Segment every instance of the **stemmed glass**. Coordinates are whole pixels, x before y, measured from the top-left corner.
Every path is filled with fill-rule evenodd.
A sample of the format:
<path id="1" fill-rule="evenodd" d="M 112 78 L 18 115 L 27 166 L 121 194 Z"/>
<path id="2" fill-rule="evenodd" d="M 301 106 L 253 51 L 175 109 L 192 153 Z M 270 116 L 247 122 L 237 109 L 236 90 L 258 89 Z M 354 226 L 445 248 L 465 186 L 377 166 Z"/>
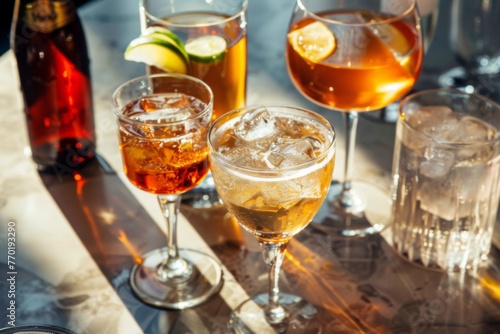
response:
<path id="1" fill-rule="evenodd" d="M 279 275 L 287 245 L 291 238 L 308 225 L 322 204 L 329 188 L 333 171 L 335 152 L 335 133 L 326 119 L 312 112 L 299 108 L 279 106 L 238 108 L 216 120 L 209 133 L 211 168 L 216 188 L 224 204 L 241 226 L 256 237 L 261 247 L 266 264 L 270 267 L 269 278 L 269 291 L 244 302 L 235 310 L 230 319 L 229 326 L 233 331 L 247 333 L 249 329 L 257 333 L 264 333 L 270 329 L 279 332 L 286 330 L 290 333 L 301 321 L 312 327 L 316 309 L 299 297 L 289 294 L 279 293 Z"/>
<path id="2" fill-rule="evenodd" d="M 136 264 L 132 271 L 130 281 L 132 289 L 141 300 L 154 306 L 175 309 L 182 309 L 200 304 L 220 289 L 222 282 L 222 272 L 218 261 L 208 255 L 193 249 L 180 249 L 177 244 L 177 223 L 181 194 L 193 188 L 204 179 L 209 170 L 207 136 L 210 124 L 213 105 L 213 95 L 211 89 L 202 81 L 193 77 L 177 74 L 158 74 L 139 77 L 124 83 L 113 92 L 112 101 L 119 128 L 119 143 L 126 176 L 134 186 L 149 193 L 156 195 L 167 222 L 168 247 L 154 250 L 144 255 L 141 263 Z"/>
<path id="3" fill-rule="evenodd" d="M 343 182 L 332 184 L 326 201 L 312 225 L 325 231 L 344 236 L 360 236 L 378 232 L 387 226 L 390 216 L 390 201 L 387 193 L 367 182 L 352 182 L 352 164 L 359 113 L 373 111 L 384 107 L 404 96 L 413 86 L 422 68 L 423 48 L 420 21 L 414 0 L 393 0 L 381 1 L 363 0 L 351 1 L 335 0 L 329 1 L 297 0 L 290 23 L 286 41 L 286 63 L 290 77 L 299 92 L 315 103 L 329 109 L 343 112 L 346 125 L 346 154 Z"/>
<path id="4" fill-rule="evenodd" d="M 422 33 L 424 48 L 424 53 L 427 53 L 434 38 L 438 22 L 439 12 L 439 7 L 440 3 L 439 0 L 416 0 L 421 21 L 420 25 Z M 363 118 L 370 120 L 387 124 L 395 124 L 399 118 L 399 107 L 400 101 L 398 100 L 379 110 L 362 114 Z"/>

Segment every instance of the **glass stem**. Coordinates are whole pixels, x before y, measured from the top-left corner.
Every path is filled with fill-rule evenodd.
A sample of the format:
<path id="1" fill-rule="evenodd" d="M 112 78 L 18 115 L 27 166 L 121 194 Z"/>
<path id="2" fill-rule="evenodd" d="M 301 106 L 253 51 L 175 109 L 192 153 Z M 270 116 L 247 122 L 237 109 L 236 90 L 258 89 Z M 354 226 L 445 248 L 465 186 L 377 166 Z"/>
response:
<path id="1" fill-rule="evenodd" d="M 158 201 L 165 217 L 167 225 L 167 232 L 168 244 L 167 251 L 168 257 L 158 266 L 157 273 L 161 281 L 173 283 L 180 283 L 188 279 L 192 273 L 192 268 L 191 264 L 180 256 L 177 241 L 177 222 L 180 206 L 181 196 L 177 195 L 158 195 Z"/>
<path id="2" fill-rule="evenodd" d="M 339 196 L 338 201 L 341 207 L 346 208 L 351 208 L 354 204 L 355 200 L 351 191 L 352 171 L 352 164 L 353 160 L 356 137 L 357 127 L 359 116 L 357 112 L 347 112 L 343 113 L 345 120 L 345 129 L 346 133 L 345 140 L 345 150 L 344 179 L 342 186 L 342 191 Z"/>
<path id="3" fill-rule="evenodd" d="M 271 243 L 261 242 L 260 244 L 266 264 L 270 266 L 269 279 L 268 304 L 264 312 L 265 312 L 266 320 L 271 324 L 280 324 L 287 316 L 285 309 L 279 304 L 279 276 L 282 262 L 284 258 L 288 241 L 284 242 L 278 243 Z"/>

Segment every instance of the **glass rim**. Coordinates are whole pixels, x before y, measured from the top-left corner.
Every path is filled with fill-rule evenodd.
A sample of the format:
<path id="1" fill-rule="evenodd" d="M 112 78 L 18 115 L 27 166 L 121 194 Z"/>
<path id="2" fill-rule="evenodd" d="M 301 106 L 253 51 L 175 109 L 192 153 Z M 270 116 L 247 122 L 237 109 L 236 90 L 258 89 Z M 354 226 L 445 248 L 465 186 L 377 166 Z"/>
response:
<path id="1" fill-rule="evenodd" d="M 347 26 L 358 27 L 375 26 L 385 24 L 389 24 L 398 21 L 414 12 L 418 13 L 417 9 L 416 0 L 408 0 L 411 2 L 407 9 L 396 15 L 376 22 L 364 22 L 356 23 L 340 21 L 340 20 L 329 19 L 318 15 L 314 12 L 309 10 L 305 4 L 304 5 L 304 0 L 296 0 L 297 5 L 306 13 L 318 21 L 326 22 L 332 24 Z M 399 0 L 393 0 L 400 4 L 402 2 Z"/>
<path id="2" fill-rule="evenodd" d="M 159 127 L 165 127 L 178 125 L 186 122 L 195 120 L 206 116 L 207 113 L 212 113 L 214 100 L 213 92 L 209 86 L 203 81 L 193 76 L 183 74 L 171 73 L 160 73 L 150 75 L 148 74 L 133 78 L 122 83 L 115 89 L 112 95 L 112 102 L 114 114 L 121 120 L 134 124 L 147 124 L 148 126 Z M 117 104 L 117 96 L 126 86 L 146 80 L 153 79 L 155 78 L 170 78 L 185 79 L 198 84 L 205 88 L 209 94 L 210 100 L 202 111 L 188 118 L 178 121 L 172 121 L 172 122 L 156 124 L 148 123 L 131 118 L 122 114 L 123 106 L 119 107 Z M 136 100 L 145 95 L 136 96 Z M 164 93 L 159 93 L 159 95 L 165 94 L 170 92 L 162 92 Z"/>
<path id="3" fill-rule="evenodd" d="M 326 159 L 328 155 L 335 153 L 336 149 L 335 147 L 337 135 L 335 130 L 329 121 L 321 115 L 308 109 L 286 105 L 251 105 L 232 110 L 224 114 L 213 122 L 209 129 L 207 137 L 210 155 L 215 157 L 221 164 L 246 174 L 269 175 L 275 175 L 303 170 L 313 166 L 319 161 Z M 213 144 L 212 134 L 215 133 L 217 125 L 237 117 L 237 115 L 246 111 L 264 107 L 264 108 L 268 108 L 292 109 L 313 117 L 314 119 L 319 120 L 332 135 L 332 140 L 322 153 L 313 159 L 304 163 L 294 166 L 276 169 L 269 169 L 246 167 L 239 166 L 224 158 L 224 156 L 216 151 Z"/>
<path id="4" fill-rule="evenodd" d="M 452 96 L 472 98 L 490 105 L 500 113 L 500 104 L 482 95 L 475 93 L 468 93 L 457 89 L 449 88 L 435 88 L 431 89 L 426 89 L 408 95 L 401 100 L 398 107 L 400 116 L 398 123 L 400 123 L 408 129 L 429 140 L 440 146 L 454 148 L 469 148 L 480 147 L 493 144 L 492 143 L 500 142 L 500 121 L 498 127 L 495 127 L 497 133 L 494 138 L 480 142 L 469 143 L 453 142 L 449 142 L 441 140 L 435 137 L 422 132 L 409 123 L 407 119 L 403 116 L 403 109 L 405 105 L 416 97 L 427 95 L 442 95 L 446 94 Z"/>
<path id="5" fill-rule="evenodd" d="M 181 23 L 169 21 L 170 20 L 160 18 L 152 13 L 146 9 L 145 3 L 150 0 L 140 0 L 139 5 L 140 11 L 143 11 L 146 16 L 156 22 L 165 25 L 175 27 L 185 28 L 196 27 L 207 27 L 214 26 L 226 23 L 234 20 L 239 17 L 244 15 L 248 7 L 248 0 L 243 0 L 241 7 L 236 13 L 226 18 L 210 22 L 198 23 Z M 179 12 L 182 13 L 190 13 L 195 12 L 191 10 L 188 12 Z"/>

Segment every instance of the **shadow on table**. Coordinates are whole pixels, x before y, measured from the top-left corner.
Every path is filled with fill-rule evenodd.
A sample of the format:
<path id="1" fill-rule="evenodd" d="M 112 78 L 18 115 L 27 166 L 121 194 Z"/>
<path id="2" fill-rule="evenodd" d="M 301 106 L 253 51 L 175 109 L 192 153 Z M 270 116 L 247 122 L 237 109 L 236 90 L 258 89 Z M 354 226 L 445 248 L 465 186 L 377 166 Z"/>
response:
<path id="1" fill-rule="evenodd" d="M 315 306 L 327 332 L 338 333 L 500 333 L 500 254 L 496 248 L 492 249 L 492 264 L 473 277 L 428 270 L 410 263 L 395 253 L 381 235 L 352 239 L 339 239 L 307 227 L 290 242 L 280 281 L 281 291 L 294 293 L 304 297 Z M 170 332 L 175 333 L 224 333 L 230 308 L 219 295 L 199 306 L 185 311 L 165 311 L 146 306 L 134 297 L 128 283 L 129 270 L 142 253 L 166 245 L 165 235 L 103 159 L 99 158 L 76 175 L 65 175 L 63 179 L 53 175 L 41 174 L 43 182 L 99 267 L 144 331 L 148 333 Z M 248 294 L 252 296 L 267 290 L 267 270 L 254 237 L 241 230 L 223 207 L 200 209 L 182 207 L 182 212 Z"/>
<path id="2" fill-rule="evenodd" d="M 332 236 L 312 228 L 306 228 L 290 241 L 280 280 L 280 291 L 291 292 L 305 298 L 315 306 L 326 333 L 394 333 L 398 334 L 417 333 L 473 334 L 478 333 L 500 333 L 500 253 L 496 247 L 492 248 L 490 265 L 482 269 L 474 276 L 430 270 L 409 262 L 397 254 L 382 235 L 351 239 Z M 190 222 L 207 241 L 222 262 L 251 297 L 267 290 L 267 267 L 263 262 L 261 253 L 254 237 L 232 225 L 226 211 L 220 208 L 211 208 L 192 216 Z M 183 208 L 187 218 L 193 209 Z"/>
<path id="3" fill-rule="evenodd" d="M 131 291 L 128 280 L 131 268 L 136 261 L 140 261 L 141 255 L 150 250 L 165 246 L 167 242 L 164 233 L 157 225 L 102 157 L 97 157 L 85 167 L 72 174 L 59 175 L 40 173 L 42 181 L 101 271 L 113 287 L 145 333 L 155 333 L 170 332 L 174 333 L 197 332 L 208 332 L 226 322 L 230 309 L 219 294 L 198 307 L 183 311 L 165 311 L 148 306 L 139 301 Z"/>
<path id="4" fill-rule="evenodd" d="M 500 252 L 493 246 L 489 266 L 481 269 L 476 275 L 447 274 L 441 271 L 425 269 L 419 265 L 410 263 L 395 252 L 381 235 L 373 235 L 365 238 L 343 239 L 328 236 L 312 229 L 305 229 L 289 247 L 290 256 L 302 266 L 284 265 L 288 275 L 307 277 L 307 280 L 296 280 L 294 290 L 304 291 L 308 299 L 332 312 L 329 325 L 333 329 L 344 328 L 348 324 L 350 330 L 361 333 L 396 333 L 400 334 L 413 333 L 500 333 Z"/>

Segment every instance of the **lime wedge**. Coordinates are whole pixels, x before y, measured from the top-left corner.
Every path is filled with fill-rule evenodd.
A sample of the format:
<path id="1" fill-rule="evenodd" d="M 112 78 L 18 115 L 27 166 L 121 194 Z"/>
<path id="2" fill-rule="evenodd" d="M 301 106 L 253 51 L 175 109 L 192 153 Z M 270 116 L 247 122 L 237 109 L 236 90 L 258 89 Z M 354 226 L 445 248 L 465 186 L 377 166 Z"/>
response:
<path id="1" fill-rule="evenodd" d="M 186 74 L 188 70 L 189 59 L 185 51 L 182 47 L 170 39 L 165 34 L 160 37 L 156 36 L 141 36 L 131 41 L 125 51 L 124 56 L 126 60 L 144 63 L 148 65 L 157 67 L 166 72 Z"/>
<path id="2" fill-rule="evenodd" d="M 304 58 L 314 62 L 324 59 L 333 53 L 336 47 L 336 42 L 335 37 L 328 27 L 324 24 L 316 21 L 299 29 L 290 32 L 287 37 L 294 50 L 300 54 Z"/>
<path id="3" fill-rule="evenodd" d="M 185 47 L 190 59 L 197 62 L 208 63 L 212 63 L 221 60 L 225 55 L 228 43 L 225 38 L 217 35 L 207 35 L 191 40 L 186 43 Z"/>

